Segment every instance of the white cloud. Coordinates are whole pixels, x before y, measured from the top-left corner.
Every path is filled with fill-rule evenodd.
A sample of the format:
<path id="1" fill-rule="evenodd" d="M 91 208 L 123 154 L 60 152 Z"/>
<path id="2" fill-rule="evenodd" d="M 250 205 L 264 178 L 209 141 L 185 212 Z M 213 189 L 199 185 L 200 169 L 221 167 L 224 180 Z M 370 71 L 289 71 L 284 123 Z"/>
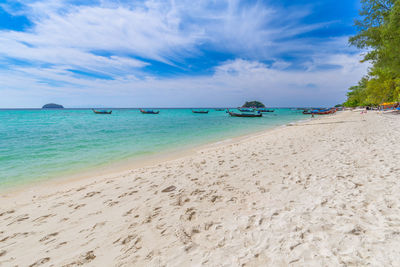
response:
<path id="1" fill-rule="evenodd" d="M 46 0 L 29 2 L 25 1 L 25 13 L 35 25 L 27 32 L 0 31 L 1 47 L 0 54 L 23 59 L 63 64 L 65 57 L 72 58 L 86 59 L 98 66 L 99 57 L 93 58 L 92 51 L 104 51 L 110 54 L 136 56 L 146 59 L 156 60 L 172 64 L 173 61 L 182 61 L 185 57 L 199 55 L 198 45 L 205 44 L 223 52 L 233 53 L 239 56 L 267 59 L 287 49 L 294 49 L 289 45 L 280 45 L 283 38 L 290 38 L 321 27 L 325 24 L 303 25 L 298 20 L 309 14 L 309 10 L 282 11 L 258 2 L 252 5 L 233 0 L 215 2 L 211 0 L 198 2 L 186 1 L 162 1 L 150 0 L 143 3 L 123 4 L 117 5 L 110 1 L 102 1 L 101 6 L 74 6 L 65 1 Z"/>
<path id="2" fill-rule="evenodd" d="M 324 40 L 296 38 L 301 34 L 323 27 L 331 22 L 308 25 L 299 22 L 313 11 L 309 8 L 299 8 L 295 10 L 282 10 L 259 2 L 249 3 L 234 0 L 214 1 L 172 1 L 150 0 L 143 2 L 118 2 L 103 0 L 100 5 L 94 6 L 89 5 L 75 6 L 65 0 L 21 1 L 25 9 L 7 11 L 26 15 L 33 23 L 32 28 L 24 32 L 0 31 L 0 60 L 9 66 L 0 69 L 0 92 L 4 97 L 0 98 L 0 105 L 8 107 L 30 104 L 36 106 L 51 101 L 63 103 L 67 106 L 156 106 L 237 105 L 248 99 L 257 98 L 274 105 L 319 104 L 333 104 L 343 100 L 345 90 L 362 76 L 367 66 L 358 64 L 358 58 L 345 53 L 354 51 L 345 47 L 345 38 L 328 38 Z M 173 65 L 184 66 L 186 58 L 207 57 L 203 50 L 204 46 L 209 50 L 234 55 L 236 59 L 221 63 L 213 69 L 213 74 L 206 76 L 159 78 L 145 70 L 153 60 Z M 310 59 L 302 62 L 289 62 L 279 59 L 279 55 L 288 52 L 300 54 Z M 103 80 L 92 77 L 79 76 L 68 71 L 72 69 L 112 77 L 112 80 Z M 28 62 L 28 66 L 13 63 L 10 59 Z M 320 70 L 322 65 L 338 66 L 334 69 Z M 294 66 L 307 71 L 287 70 Z M 273 60 L 271 65 L 262 62 Z"/>
<path id="3" fill-rule="evenodd" d="M 29 96 L 38 107 L 47 100 L 57 101 L 70 107 L 99 105 L 104 106 L 137 107 L 142 106 L 174 107 L 181 106 L 238 106 L 245 100 L 260 99 L 269 105 L 282 106 L 311 105 L 332 105 L 343 101 L 344 93 L 349 86 L 355 84 L 366 71 L 367 65 L 353 64 L 361 57 L 342 54 L 330 57 L 329 62 L 341 67 L 330 70 L 298 71 L 286 71 L 269 67 L 259 62 L 240 59 L 226 62 L 215 68 L 215 73 L 211 76 L 167 78 L 148 77 L 144 79 L 139 79 L 129 77 L 113 80 L 90 80 L 77 78 L 61 71 L 49 70 L 39 70 L 32 68 L 21 68 L 12 74 L 0 72 L 0 87 L 5 88 L 14 80 L 23 76 L 28 77 L 21 84 L 30 88 Z M 47 75 L 50 79 L 65 82 L 56 87 L 38 82 L 39 78 Z M 0 99 L 0 105 L 6 105 L 6 99 Z M 87 101 L 88 97 L 91 101 Z"/>

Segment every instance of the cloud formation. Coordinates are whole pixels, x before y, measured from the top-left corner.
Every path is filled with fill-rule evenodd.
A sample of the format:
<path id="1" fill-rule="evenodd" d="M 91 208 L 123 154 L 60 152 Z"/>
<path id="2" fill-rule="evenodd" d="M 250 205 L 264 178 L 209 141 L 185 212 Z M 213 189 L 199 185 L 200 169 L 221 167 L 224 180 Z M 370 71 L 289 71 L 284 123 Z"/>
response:
<path id="1" fill-rule="evenodd" d="M 23 31 L 9 30 L 0 30 L 0 84 L 3 97 L 0 101 L 1 107 L 36 106 L 48 101 L 58 101 L 68 106 L 192 106 L 235 105 L 251 98 L 267 99 L 271 105 L 298 105 L 333 104 L 341 100 L 347 87 L 357 82 L 367 67 L 358 63 L 358 56 L 346 44 L 346 36 L 321 37 L 304 35 L 336 22 L 326 21 L 305 24 L 303 20 L 313 12 L 311 6 L 285 8 L 259 1 L 245 2 L 235 0 L 215 1 L 167 1 L 149 0 L 144 2 L 118 1 L 88 1 L 81 3 L 74 1 L 58 0 L 28 1 L 20 0 L 18 5 L 7 3 L 1 7 L 13 15 L 26 16 L 32 25 Z M 190 72 L 192 64 L 199 73 Z"/>

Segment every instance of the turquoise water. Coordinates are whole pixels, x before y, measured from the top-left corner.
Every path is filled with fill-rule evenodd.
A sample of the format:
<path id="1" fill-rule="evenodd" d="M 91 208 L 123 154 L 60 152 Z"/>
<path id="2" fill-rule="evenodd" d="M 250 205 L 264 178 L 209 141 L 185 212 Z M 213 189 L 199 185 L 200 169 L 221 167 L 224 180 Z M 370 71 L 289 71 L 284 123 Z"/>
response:
<path id="1" fill-rule="evenodd" d="M 70 174 L 86 169 L 118 161 L 191 145 L 199 145 L 265 129 L 306 118 L 301 112 L 289 109 L 278 109 L 273 113 L 265 113 L 262 118 L 240 118 L 230 117 L 226 112 L 210 110 L 209 114 L 193 114 L 190 109 L 161 109 L 159 115 L 142 114 L 136 109 L 114 109 L 112 115 L 96 115 L 90 110 L 66 110 L 0 110 L 0 187 L 20 183 L 52 178 L 64 174 Z"/>

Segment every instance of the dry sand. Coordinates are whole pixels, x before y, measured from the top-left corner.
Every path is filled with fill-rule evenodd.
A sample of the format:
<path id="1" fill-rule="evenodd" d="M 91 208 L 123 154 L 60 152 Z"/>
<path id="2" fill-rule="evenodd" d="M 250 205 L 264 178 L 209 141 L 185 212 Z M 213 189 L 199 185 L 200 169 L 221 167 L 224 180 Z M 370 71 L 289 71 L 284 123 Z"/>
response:
<path id="1" fill-rule="evenodd" d="M 77 265 L 100 266 L 283 266 L 291 265 L 302 266 L 370 265 L 377 266 L 400 265 L 400 115 L 390 114 L 345 112 L 274 130 L 242 140 L 205 149 L 179 159 L 132 170 L 127 173 L 103 178 L 97 177 L 55 185 L 49 184 L 4 194 L 0 198 L 0 266 L 73 266 Z"/>

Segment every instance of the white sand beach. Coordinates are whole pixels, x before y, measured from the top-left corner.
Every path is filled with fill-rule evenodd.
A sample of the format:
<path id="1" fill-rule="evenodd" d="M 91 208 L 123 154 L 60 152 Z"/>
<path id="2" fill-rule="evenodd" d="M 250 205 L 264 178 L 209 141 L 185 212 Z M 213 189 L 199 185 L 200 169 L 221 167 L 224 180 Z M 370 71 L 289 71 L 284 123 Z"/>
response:
<path id="1" fill-rule="evenodd" d="M 273 266 L 367 266 L 394 266 L 400 263 L 400 115 L 346 111 L 334 115 L 271 130 L 262 134 L 200 149 L 196 152 L 173 160 L 131 170 L 122 174 L 76 180 L 70 182 L 42 184 L 4 193 L 0 199 L 0 266 Z"/>

